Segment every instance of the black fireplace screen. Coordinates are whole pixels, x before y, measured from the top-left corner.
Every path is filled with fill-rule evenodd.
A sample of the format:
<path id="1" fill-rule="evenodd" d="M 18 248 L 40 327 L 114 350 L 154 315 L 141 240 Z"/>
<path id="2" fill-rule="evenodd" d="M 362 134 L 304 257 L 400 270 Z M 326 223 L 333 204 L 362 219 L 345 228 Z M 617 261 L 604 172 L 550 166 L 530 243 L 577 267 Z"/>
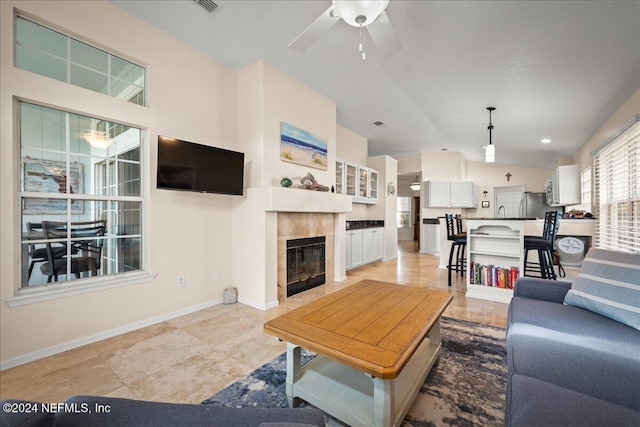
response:
<path id="1" fill-rule="evenodd" d="M 325 283 L 325 236 L 290 240 L 287 241 L 287 296 L 291 296 Z"/>

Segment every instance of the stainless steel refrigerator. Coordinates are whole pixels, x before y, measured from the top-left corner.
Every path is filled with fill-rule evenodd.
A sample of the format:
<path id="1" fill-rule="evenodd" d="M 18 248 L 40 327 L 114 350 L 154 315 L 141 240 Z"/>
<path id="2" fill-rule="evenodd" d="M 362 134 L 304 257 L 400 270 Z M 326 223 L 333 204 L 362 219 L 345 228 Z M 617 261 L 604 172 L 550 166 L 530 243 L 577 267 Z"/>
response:
<path id="1" fill-rule="evenodd" d="M 525 192 L 523 202 L 523 218 L 544 218 L 546 212 L 549 211 L 559 209 L 556 207 L 552 207 L 546 204 L 546 192 Z"/>

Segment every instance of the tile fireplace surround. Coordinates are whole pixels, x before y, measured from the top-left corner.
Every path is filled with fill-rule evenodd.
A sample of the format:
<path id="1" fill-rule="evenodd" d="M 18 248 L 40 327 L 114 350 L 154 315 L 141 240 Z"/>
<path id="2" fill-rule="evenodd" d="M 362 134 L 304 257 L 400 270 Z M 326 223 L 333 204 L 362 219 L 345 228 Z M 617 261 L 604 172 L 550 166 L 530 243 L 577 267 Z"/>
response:
<path id="1" fill-rule="evenodd" d="M 286 299 L 286 289 L 287 273 L 286 269 L 287 259 L 287 254 L 286 241 L 290 240 L 303 238 L 325 236 L 326 240 L 325 245 L 325 266 L 326 270 L 325 274 L 327 278 L 335 278 L 335 218 L 333 213 L 315 213 L 297 212 L 293 213 L 279 212 L 277 218 L 277 256 L 278 276 L 277 280 L 278 292 L 278 301 L 281 302 Z"/>
<path id="2" fill-rule="evenodd" d="M 240 244 L 232 246 L 233 256 L 233 279 L 238 289 L 238 301 L 253 307 L 264 310 L 274 307 L 286 300 L 286 241 L 290 239 L 325 236 L 326 240 L 325 251 L 327 280 L 346 280 L 346 275 L 344 258 L 346 230 L 346 214 L 352 211 L 352 197 L 347 195 L 272 186 L 270 187 L 249 187 L 245 197 L 234 200 L 234 231 Z M 246 244 L 251 244 L 253 250 L 245 251 Z"/>

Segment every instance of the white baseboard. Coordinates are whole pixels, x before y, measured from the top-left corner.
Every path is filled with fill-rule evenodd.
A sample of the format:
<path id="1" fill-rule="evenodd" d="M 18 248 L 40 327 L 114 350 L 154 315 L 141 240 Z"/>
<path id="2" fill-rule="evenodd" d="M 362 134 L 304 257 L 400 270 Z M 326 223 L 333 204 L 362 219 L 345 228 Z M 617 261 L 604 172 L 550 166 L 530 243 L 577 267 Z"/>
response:
<path id="1" fill-rule="evenodd" d="M 240 297 L 238 297 L 238 302 L 245 305 L 264 311 L 278 306 L 279 305 L 279 301 L 272 302 L 265 304 L 259 304 L 254 301 L 245 299 Z"/>
<path id="2" fill-rule="evenodd" d="M 165 321 L 201 310 L 217 305 L 222 304 L 224 299 L 220 298 L 165 314 L 123 326 L 56 345 L 40 350 L 22 355 L 0 362 L 0 371 L 4 370 L 66 351 L 126 333 Z"/>

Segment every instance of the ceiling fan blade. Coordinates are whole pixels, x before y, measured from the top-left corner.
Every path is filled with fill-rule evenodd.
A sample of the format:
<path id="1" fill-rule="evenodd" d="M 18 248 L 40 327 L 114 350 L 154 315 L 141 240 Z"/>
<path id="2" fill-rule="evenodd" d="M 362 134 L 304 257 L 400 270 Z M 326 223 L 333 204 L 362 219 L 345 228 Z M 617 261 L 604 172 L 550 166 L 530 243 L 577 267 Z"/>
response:
<path id="1" fill-rule="evenodd" d="M 294 40 L 290 43 L 288 47 L 300 51 L 304 51 L 308 48 L 328 30 L 332 26 L 341 18 L 332 14 L 333 6 L 331 6 L 324 12 L 310 25 Z"/>
<path id="2" fill-rule="evenodd" d="M 380 15 L 371 23 L 365 27 L 368 31 L 377 49 L 384 58 L 387 58 L 402 49 L 402 44 L 397 36 L 385 11 L 382 11 Z"/>

